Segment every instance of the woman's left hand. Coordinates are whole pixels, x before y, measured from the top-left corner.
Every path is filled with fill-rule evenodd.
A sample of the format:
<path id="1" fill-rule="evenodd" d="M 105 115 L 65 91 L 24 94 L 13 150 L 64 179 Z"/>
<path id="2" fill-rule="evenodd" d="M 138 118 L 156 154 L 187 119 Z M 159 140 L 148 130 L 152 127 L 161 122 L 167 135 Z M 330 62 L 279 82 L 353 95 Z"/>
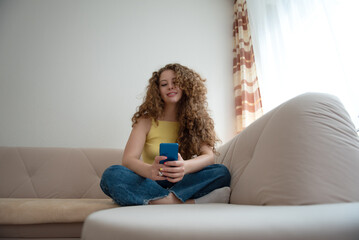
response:
<path id="1" fill-rule="evenodd" d="M 167 161 L 164 165 L 165 167 L 161 170 L 163 174 L 167 179 L 166 180 L 170 182 L 175 183 L 181 181 L 186 173 L 185 172 L 185 162 L 179 153 L 178 154 L 178 160 L 176 161 Z"/>

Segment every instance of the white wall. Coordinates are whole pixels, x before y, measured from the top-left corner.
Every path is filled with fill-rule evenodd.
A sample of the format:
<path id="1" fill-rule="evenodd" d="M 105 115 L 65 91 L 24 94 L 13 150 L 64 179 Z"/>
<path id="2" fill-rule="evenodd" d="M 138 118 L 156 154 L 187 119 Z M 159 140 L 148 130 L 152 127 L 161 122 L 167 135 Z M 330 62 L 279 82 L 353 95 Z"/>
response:
<path id="1" fill-rule="evenodd" d="M 76 0 L 49 1 L 45 0 L 0 0 L 0 146 L 81 147 L 124 147 L 131 129 L 131 117 L 142 100 L 147 82 L 153 71 L 168 63 L 177 62 L 194 69 L 207 79 L 209 107 L 216 124 L 216 131 L 224 143 L 234 136 L 234 106 L 232 80 L 232 0 L 121 0 Z"/>

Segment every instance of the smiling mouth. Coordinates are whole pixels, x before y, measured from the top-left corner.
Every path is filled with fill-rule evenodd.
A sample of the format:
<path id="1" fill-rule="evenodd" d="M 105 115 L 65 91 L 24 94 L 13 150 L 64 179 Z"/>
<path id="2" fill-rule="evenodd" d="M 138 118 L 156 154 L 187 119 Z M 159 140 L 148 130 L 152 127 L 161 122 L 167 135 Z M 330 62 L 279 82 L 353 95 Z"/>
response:
<path id="1" fill-rule="evenodd" d="M 167 96 L 171 97 L 176 95 L 178 93 L 172 92 L 170 93 L 168 93 Z"/>

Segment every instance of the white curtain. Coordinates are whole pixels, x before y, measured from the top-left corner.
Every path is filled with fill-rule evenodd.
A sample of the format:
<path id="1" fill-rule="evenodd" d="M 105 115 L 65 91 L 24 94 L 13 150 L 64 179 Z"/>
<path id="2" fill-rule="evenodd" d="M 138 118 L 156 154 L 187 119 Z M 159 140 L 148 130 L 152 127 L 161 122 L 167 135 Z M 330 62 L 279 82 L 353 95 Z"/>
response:
<path id="1" fill-rule="evenodd" d="M 283 102 L 299 94 L 306 92 L 326 92 L 338 96 L 345 106 L 357 128 L 359 128 L 359 24 L 359 1 L 355 0 L 247 0 L 247 4 L 258 74 L 261 84 L 261 90 L 264 112 L 267 112 Z"/>

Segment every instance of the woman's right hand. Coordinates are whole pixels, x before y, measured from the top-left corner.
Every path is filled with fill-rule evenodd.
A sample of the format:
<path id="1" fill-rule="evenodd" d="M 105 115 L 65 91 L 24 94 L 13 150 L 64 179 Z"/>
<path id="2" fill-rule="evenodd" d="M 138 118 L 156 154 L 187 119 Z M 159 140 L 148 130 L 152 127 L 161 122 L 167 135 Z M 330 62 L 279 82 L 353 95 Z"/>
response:
<path id="1" fill-rule="evenodd" d="M 164 166 L 163 164 L 160 164 L 160 161 L 164 160 L 168 157 L 164 156 L 156 156 L 152 165 L 151 166 L 151 175 L 150 179 L 154 180 L 155 181 L 161 180 L 165 180 L 168 179 L 164 176 L 161 176 L 162 173 L 161 170 Z"/>

